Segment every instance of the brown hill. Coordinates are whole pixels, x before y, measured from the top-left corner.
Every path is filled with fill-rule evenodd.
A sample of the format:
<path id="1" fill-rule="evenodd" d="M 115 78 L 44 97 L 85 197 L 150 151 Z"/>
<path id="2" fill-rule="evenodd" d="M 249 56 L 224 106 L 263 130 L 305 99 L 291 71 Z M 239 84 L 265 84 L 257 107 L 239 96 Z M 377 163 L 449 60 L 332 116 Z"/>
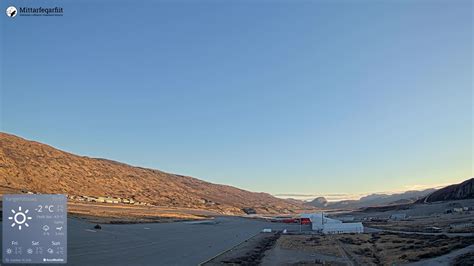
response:
<path id="1" fill-rule="evenodd" d="M 41 143 L 26 140 L 16 136 L 0 132 L 0 186 L 6 189 L 24 190 L 42 193 L 63 193 L 71 195 L 102 196 L 129 198 L 159 206 L 180 207 L 214 210 L 224 213 L 242 213 L 242 208 L 254 208 L 260 213 L 287 213 L 302 206 L 291 202 L 276 198 L 268 194 L 251 192 L 225 185 L 214 184 L 190 177 L 167 173 L 157 170 L 136 167 L 113 161 L 79 156 L 62 151 Z"/>
<path id="2" fill-rule="evenodd" d="M 440 201 L 455 200 L 474 199 L 474 177 L 459 184 L 456 184 L 445 187 L 434 192 L 419 200 L 418 203 L 429 202 L 435 202 Z"/>

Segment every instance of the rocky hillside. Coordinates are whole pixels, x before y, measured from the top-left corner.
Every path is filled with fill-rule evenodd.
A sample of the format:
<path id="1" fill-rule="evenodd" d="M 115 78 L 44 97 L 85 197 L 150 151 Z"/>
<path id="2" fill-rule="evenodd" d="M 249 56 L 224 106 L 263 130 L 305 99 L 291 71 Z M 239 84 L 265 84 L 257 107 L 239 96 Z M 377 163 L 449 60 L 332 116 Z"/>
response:
<path id="1" fill-rule="evenodd" d="M 307 205 L 319 208 L 322 208 L 327 207 L 328 203 L 327 199 L 323 197 L 318 197 L 313 200 L 309 202 L 306 203 Z"/>
<path id="2" fill-rule="evenodd" d="M 287 213 L 302 206 L 295 203 L 276 198 L 266 193 L 255 193 L 229 186 L 210 183 L 191 177 L 167 173 L 157 170 L 136 167 L 114 161 L 77 156 L 34 141 L 29 141 L 16 136 L 0 132 L 0 187 L 4 189 L 13 189 L 44 193 L 63 193 L 73 195 L 123 197 L 161 206 L 187 207 L 191 208 L 215 210 L 224 213 L 242 213 L 242 208 L 253 208 L 259 213 Z"/>
<path id="3" fill-rule="evenodd" d="M 428 202 L 432 202 L 452 200 L 474 199 L 474 177 L 459 184 L 456 184 L 445 187 L 434 192 L 423 198 L 418 201 L 419 203 Z"/>

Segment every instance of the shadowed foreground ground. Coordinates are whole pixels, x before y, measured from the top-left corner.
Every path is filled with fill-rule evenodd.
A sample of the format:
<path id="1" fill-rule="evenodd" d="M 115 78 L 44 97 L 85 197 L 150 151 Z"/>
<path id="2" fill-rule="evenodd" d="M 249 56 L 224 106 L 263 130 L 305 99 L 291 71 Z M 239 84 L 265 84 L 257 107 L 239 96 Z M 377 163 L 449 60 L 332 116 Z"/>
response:
<path id="1" fill-rule="evenodd" d="M 234 217 L 219 217 L 211 222 L 186 222 L 145 224 L 103 225 L 102 230 L 91 230 L 94 224 L 75 219 L 68 219 L 68 265 L 195 265 L 225 250 L 230 248 L 248 238 L 265 228 L 281 229 L 293 227 L 298 229 L 298 225 L 281 224 Z"/>

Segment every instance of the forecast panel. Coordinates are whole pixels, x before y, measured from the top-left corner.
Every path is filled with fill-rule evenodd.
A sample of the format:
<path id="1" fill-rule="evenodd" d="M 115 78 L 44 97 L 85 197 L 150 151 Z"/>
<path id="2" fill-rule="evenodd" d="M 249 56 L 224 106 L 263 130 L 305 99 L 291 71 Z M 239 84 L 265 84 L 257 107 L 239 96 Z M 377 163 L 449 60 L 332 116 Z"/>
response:
<path id="1" fill-rule="evenodd" d="M 19 194 L 17 195 L 3 195 L 3 232 L 2 243 L 3 263 L 67 263 L 67 200 L 65 195 L 53 195 Z"/>

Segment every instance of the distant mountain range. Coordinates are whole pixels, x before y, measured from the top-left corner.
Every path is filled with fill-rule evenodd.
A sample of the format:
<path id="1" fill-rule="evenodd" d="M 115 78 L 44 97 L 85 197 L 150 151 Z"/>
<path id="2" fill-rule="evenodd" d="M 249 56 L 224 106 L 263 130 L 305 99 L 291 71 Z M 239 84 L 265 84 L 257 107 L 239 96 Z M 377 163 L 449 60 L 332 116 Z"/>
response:
<path id="1" fill-rule="evenodd" d="M 474 177 L 461 183 L 448 186 L 433 192 L 426 196 L 418 200 L 418 203 L 436 202 L 440 201 L 455 200 L 474 199 Z"/>
<path id="2" fill-rule="evenodd" d="M 333 202 L 329 202 L 323 197 L 319 197 L 309 202 L 305 202 L 306 205 L 322 209 L 345 209 L 345 210 L 371 207 L 375 207 L 395 205 L 404 205 L 414 203 L 428 203 L 440 201 L 474 199 L 474 177 L 459 184 L 452 185 L 439 189 L 434 189 L 434 188 L 418 191 L 407 191 L 402 193 L 392 194 L 371 194 L 363 197 L 358 200 L 348 200 Z"/>
<path id="3" fill-rule="evenodd" d="M 210 183 L 191 177 L 168 173 L 157 170 L 131 166 L 126 164 L 104 159 L 100 159 L 74 155 L 41 143 L 26 140 L 16 136 L 0 132 L 0 195 L 5 191 L 28 191 L 42 193 L 63 193 L 71 195 L 88 196 L 104 196 L 128 198 L 138 201 L 161 206 L 178 207 L 212 210 L 222 213 L 235 214 L 243 213 L 243 208 L 252 208 L 259 213 L 289 213 L 304 206 L 301 202 L 292 201 L 276 198 L 266 193 L 255 193 L 229 186 Z"/>
<path id="4" fill-rule="evenodd" d="M 420 191 L 407 191 L 402 193 L 392 194 L 371 194 L 363 197 L 358 200 L 348 200 L 333 202 L 329 202 L 323 197 L 319 197 L 311 201 L 306 203 L 307 205 L 319 208 L 328 209 L 355 209 L 367 207 L 372 207 L 390 205 L 395 205 L 413 203 L 427 195 L 437 190 L 435 189 L 428 189 Z"/>

